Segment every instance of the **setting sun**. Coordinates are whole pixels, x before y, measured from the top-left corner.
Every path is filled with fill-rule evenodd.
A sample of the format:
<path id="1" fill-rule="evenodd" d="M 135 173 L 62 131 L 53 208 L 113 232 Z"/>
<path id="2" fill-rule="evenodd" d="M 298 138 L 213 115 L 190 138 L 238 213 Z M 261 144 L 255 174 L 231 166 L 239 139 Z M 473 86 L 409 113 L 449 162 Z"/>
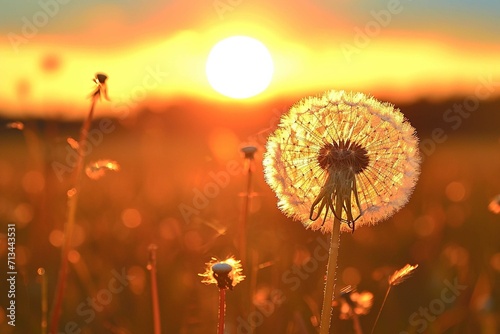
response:
<path id="1" fill-rule="evenodd" d="M 226 96 L 233 98 L 240 99 L 252 97 L 264 91 L 269 85 L 272 79 L 274 71 L 274 67 L 272 58 L 267 48 L 259 41 L 253 38 L 242 36 L 234 36 L 225 39 L 217 43 L 210 51 L 206 64 L 206 74 L 209 82 L 213 89 Z"/>

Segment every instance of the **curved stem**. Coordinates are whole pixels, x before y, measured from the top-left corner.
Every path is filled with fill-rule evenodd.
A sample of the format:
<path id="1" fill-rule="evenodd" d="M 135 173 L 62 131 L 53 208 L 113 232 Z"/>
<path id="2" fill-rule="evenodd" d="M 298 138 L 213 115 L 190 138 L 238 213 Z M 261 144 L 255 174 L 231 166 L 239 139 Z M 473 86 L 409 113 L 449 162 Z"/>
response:
<path id="1" fill-rule="evenodd" d="M 73 176 L 73 189 L 68 191 L 67 214 L 66 222 L 64 226 L 64 236 L 61 254 L 61 266 L 59 270 L 55 296 L 52 311 L 50 327 L 50 334 L 57 334 L 60 319 L 62 311 L 62 307 L 69 270 L 68 254 L 70 253 L 72 247 L 71 242 L 75 223 L 75 219 L 79 194 L 81 186 L 81 181 L 84 168 L 85 156 L 83 148 L 87 140 L 90 127 L 92 120 L 96 102 L 99 98 L 99 93 L 93 96 L 89 113 L 81 129 L 78 150 L 77 149 L 78 157 Z"/>
<path id="2" fill-rule="evenodd" d="M 343 200 L 341 196 L 336 198 L 336 205 L 331 238 L 330 242 L 329 257 L 327 267 L 327 277 L 325 286 L 320 327 L 320 334 L 328 334 L 330 328 L 332 308 L 332 304 L 334 297 L 335 281 L 336 277 L 337 261 L 340 243 L 340 228 L 341 222 L 338 217 L 341 217 Z"/>

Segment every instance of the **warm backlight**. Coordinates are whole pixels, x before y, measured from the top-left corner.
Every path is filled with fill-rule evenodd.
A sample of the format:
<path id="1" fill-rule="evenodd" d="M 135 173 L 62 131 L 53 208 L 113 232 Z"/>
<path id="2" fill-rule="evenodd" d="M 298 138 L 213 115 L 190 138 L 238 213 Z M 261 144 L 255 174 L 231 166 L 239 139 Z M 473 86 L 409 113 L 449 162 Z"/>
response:
<path id="1" fill-rule="evenodd" d="M 208 57 L 206 65 L 206 75 L 211 86 L 218 92 L 226 96 L 233 98 L 240 99 L 252 97 L 264 91 L 269 85 L 272 79 L 274 70 L 272 58 L 267 48 L 259 41 L 253 38 L 242 36 L 234 36 L 225 39 L 217 43 L 211 50 Z"/>

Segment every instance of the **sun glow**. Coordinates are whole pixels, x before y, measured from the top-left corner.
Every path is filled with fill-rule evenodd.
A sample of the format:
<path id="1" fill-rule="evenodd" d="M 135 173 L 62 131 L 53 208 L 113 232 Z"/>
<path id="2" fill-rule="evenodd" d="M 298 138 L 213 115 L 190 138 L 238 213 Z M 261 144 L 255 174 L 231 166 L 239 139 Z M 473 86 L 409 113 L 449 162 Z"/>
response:
<path id="1" fill-rule="evenodd" d="M 210 51 L 206 64 L 206 72 L 207 78 L 212 88 L 221 94 L 232 98 L 241 99 L 252 97 L 261 93 L 268 87 L 272 79 L 274 71 L 274 66 L 272 58 L 267 48 L 259 41 L 253 38 L 242 36 L 234 36 L 225 39 L 217 43 Z"/>

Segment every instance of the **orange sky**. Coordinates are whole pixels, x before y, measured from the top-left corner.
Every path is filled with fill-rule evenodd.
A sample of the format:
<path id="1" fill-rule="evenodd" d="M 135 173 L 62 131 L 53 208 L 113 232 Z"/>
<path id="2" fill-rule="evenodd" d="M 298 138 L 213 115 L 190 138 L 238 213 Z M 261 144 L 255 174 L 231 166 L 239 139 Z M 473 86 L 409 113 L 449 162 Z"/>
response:
<path id="1" fill-rule="evenodd" d="M 245 103 L 256 102 L 289 95 L 307 94 L 329 89 L 357 90 L 390 97 L 393 102 L 423 98 L 444 98 L 457 95 L 473 95 L 478 85 L 485 81 L 493 82 L 491 96 L 499 96 L 500 80 L 500 42 L 477 28 L 477 40 L 462 32 L 465 28 L 450 29 L 453 22 L 438 23 L 429 21 L 434 30 L 410 24 L 423 10 L 402 2 L 397 8 L 399 12 L 376 21 L 372 13 L 390 13 L 387 3 L 359 5 L 349 8 L 344 0 L 341 8 L 329 9 L 320 1 L 279 2 L 222 0 L 203 4 L 193 1 L 149 2 L 140 10 L 109 3 L 93 5 L 79 11 L 70 4 L 59 5 L 58 11 L 32 36 L 22 35 L 22 22 L 4 27 L 0 41 L 0 89 L 1 113 L 9 117 L 31 114 L 64 117 L 72 109 L 69 118 L 85 114 L 86 96 L 91 92 L 93 75 L 98 71 L 108 74 L 111 102 L 103 105 L 105 113 L 125 106 L 147 105 L 152 98 L 168 101 L 179 95 L 224 102 L 229 100 L 212 89 L 205 76 L 205 62 L 210 49 L 217 41 L 232 35 L 247 35 L 261 40 L 270 50 L 275 66 L 273 81 L 265 92 Z M 26 10 L 26 18 L 32 20 L 40 8 Z M 360 37 L 360 31 L 366 33 L 373 29 L 367 37 Z"/>

